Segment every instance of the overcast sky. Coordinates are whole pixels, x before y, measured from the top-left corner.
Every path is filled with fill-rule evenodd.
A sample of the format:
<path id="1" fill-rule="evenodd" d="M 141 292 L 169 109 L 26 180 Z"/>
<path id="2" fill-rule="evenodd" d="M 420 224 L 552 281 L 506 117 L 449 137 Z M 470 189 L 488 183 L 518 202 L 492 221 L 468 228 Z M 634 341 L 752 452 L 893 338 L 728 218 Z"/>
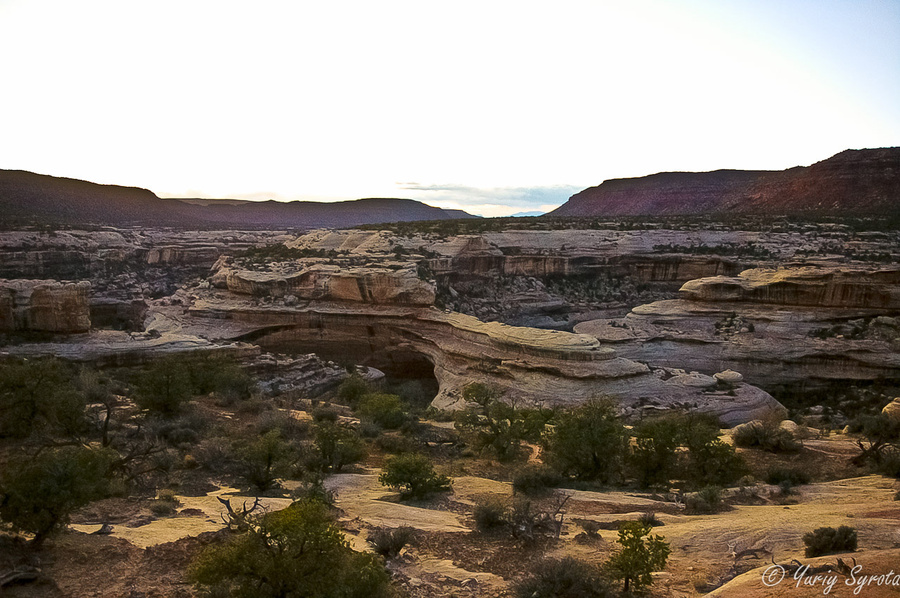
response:
<path id="1" fill-rule="evenodd" d="M 147 188 L 162 196 L 181 196 L 333 200 L 366 197 L 407 197 L 489 216 L 556 207 L 575 191 L 608 179 L 675 170 L 779 169 L 816 162 L 845 149 L 900 145 L 900 0 L 531 1 L 268 1 L 0 0 L 0 167 Z"/>

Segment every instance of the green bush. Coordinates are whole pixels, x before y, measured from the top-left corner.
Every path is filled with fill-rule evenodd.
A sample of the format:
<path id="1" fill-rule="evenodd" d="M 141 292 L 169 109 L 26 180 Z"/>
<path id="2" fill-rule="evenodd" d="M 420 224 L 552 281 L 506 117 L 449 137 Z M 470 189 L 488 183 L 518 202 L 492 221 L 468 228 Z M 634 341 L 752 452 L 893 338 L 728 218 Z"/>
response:
<path id="1" fill-rule="evenodd" d="M 24 438 L 39 430 L 49 430 L 54 433 L 76 434 L 85 428 L 85 397 L 71 384 L 75 375 L 69 367 L 57 359 L 32 359 L 19 361 L 5 361 L 0 364 L 0 436 Z"/>
<path id="2" fill-rule="evenodd" d="M 755 421 L 741 426 L 734 431 L 733 438 L 735 445 L 742 447 L 756 447 L 772 453 L 794 453 L 800 451 L 802 446 L 789 431 L 781 428 L 774 422 L 763 422 Z"/>
<path id="3" fill-rule="evenodd" d="M 635 440 L 627 462 L 641 487 L 668 487 L 671 480 L 679 476 L 679 454 L 677 450 L 684 442 L 684 431 L 682 418 L 662 417 L 642 422 L 633 428 Z"/>
<path id="4" fill-rule="evenodd" d="M 278 486 L 277 479 L 286 476 L 291 470 L 291 466 L 296 460 L 296 454 L 292 447 L 281 436 L 280 431 L 276 429 L 269 432 L 252 442 L 238 446 L 235 452 L 237 466 L 242 476 L 258 493 L 264 493 Z"/>
<path id="5" fill-rule="evenodd" d="M 513 584 L 512 591 L 515 598 L 610 598 L 615 596 L 600 568 L 590 563 L 569 557 L 558 559 L 547 558 L 535 564 L 526 578 Z"/>
<path id="6" fill-rule="evenodd" d="M 328 421 L 322 421 L 315 426 L 313 432 L 315 446 L 318 452 L 320 463 L 320 469 L 339 473 L 343 467 L 352 463 L 356 463 L 364 458 L 366 453 L 365 446 L 359 435 L 351 429 Z"/>
<path id="7" fill-rule="evenodd" d="M 407 499 L 411 498 L 422 499 L 435 492 L 450 491 L 451 482 L 448 477 L 436 473 L 430 460 L 423 454 L 407 453 L 388 458 L 378 479 L 382 485 L 399 490 L 402 498 Z"/>
<path id="8" fill-rule="evenodd" d="M 562 477 L 555 471 L 549 467 L 543 466 L 528 465 L 517 472 L 513 478 L 512 485 L 515 492 L 530 495 L 535 495 L 543 493 L 562 484 Z"/>
<path id="9" fill-rule="evenodd" d="M 687 467 L 688 477 L 695 485 L 706 485 L 727 486 L 736 482 L 749 473 L 749 468 L 743 458 L 737 454 L 733 447 L 718 439 L 714 439 L 704 444 L 689 445 L 688 462 Z"/>
<path id="10" fill-rule="evenodd" d="M 792 486 L 804 485 L 810 482 L 810 475 L 805 471 L 799 469 L 775 466 L 769 469 L 766 474 L 766 482 L 773 485 L 780 485 L 786 482 Z"/>
<path id="11" fill-rule="evenodd" d="M 371 392 L 369 384 L 358 374 L 354 373 L 344 380 L 339 387 L 337 393 L 338 398 L 349 405 L 354 406 L 367 394 Z"/>
<path id="12" fill-rule="evenodd" d="M 34 534 L 34 542 L 37 546 L 50 534 L 64 528 L 71 512 L 93 500 L 101 498 L 107 493 L 110 479 L 109 472 L 118 455 L 109 449 L 95 450 L 82 447 L 67 446 L 43 451 L 35 456 L 20 456 L 11 460 L 0 473 L 0 518 L 9 523 L 16 529 Z"/>
<path id="13" fill-rule="evenodd" d="M 857 531 L 849 526 L 840 526 L 839 528 L 825 527 L 818 528 L 812 532 L 806 533 L 803 537 L 803 541 L 806 546 L 805 553 L 806 558 L 841 552 L 851 552 L 857 549 Z"/>
<path id="14" fill-rule="evenodd" d="M 386 429 L 398 429 L 408 420 L 408 411 L 398 395 L 377 393 L 366 395 L 359 401 L 358 412 L 362 418 L 369 420 Z"/>
<path id="15" fill-rule="evenodd" d="M 477 501 L 473 513 L 476 528 L 480 531 L 484 532 L 496 529 L 507 525 L 506 514 L 506 506 L 502 501 L 496 498 L 490 498 Z"/>
<path id="16" fill-rule="evenodd" d="M 612 578 L 623 581 L 623 591 L 627 593 L 633 590 L 639 591 L 652 584 L 651 572 L 660 570 L 664 568 L 670 553 L 669 544 L 660 536 L 648 536 L 652 528 L 639 522 L 626 522 L 620 527 L 617 541 L 621 547 L 613 555 L 606 564 L 606 568 Z"/>
<path id="17" fill-rule="evenodd" d="M 375 555 L 355 552 L 350 548 L 327 506 L 313 500 L 297 501 L 284 510 L 248 519 L 248 530 L 224 545 L 214 545 L 203 550 L 189 568 L 188 578 L 213 596 L 229 596 L 241 598 L 274 598 L 290 596 L 302 596 L 308 598 L 385 598 L 392 595 L 389 576 Z"/>
<path id="18" fill-rule="evenodd" d="M 413 528 L 406 526 L 401 526 L 393 529 L 385 528 L 380 528 L 373 531 L 369 536 L 368 541 L 372 546 L 376 553 L 388 558 L 397 556 L 404 547 L 414 538 L 415 532 Z"/>
<path id="19" fill-rule="evenodd" d="M 500 401 L 497 390 L 480 383 L 472 383 L 463 390 L 463 396 L 467 402 L 473 404 L 455 415 L 455 427 L 461 434 L 477 451 L 490 453 L 503 461 L 512 459 L 518 455 L 521 441 L 526 438 L 527 431 L 526 422 L 522 414 L 512 406 Z"/>
<path id="20" fill-rule="evenodd" d="M 722 488 L 715 486 L 706 486 L 696 493 L 688 496 L 685 500 L 685 510 L 687 514 L 706 514 L 715 513 L 721 510 L 723 506 L 722 497 Z"/>
<path id="21" fill-rule="evenodd" d="M 655 527 L 662 526 L 665 524 L 652 512 L 645 512 L 640 515 L 637 521 L 646 526 Z"/>
<path id="22" fill-rule="evenodd" d="M 581 480 L 597 480 L 605 484 L 622 480 L 624 460 L 628 446 L 628 437 L 624 426 L 617 416 L 615 404 L 610 401 L 594 399 L 581 406 L 560 415 L 554 430 L 548 440 L 549 462 L 564 475 L 572 475 Z"/>
<path id="23" fill-rule="evenodd" d="M 178 413 L 182 408 L 183 404 L 190 399 L 193 393 L 193 388 L 187 363 L 183 358 L 173 357 L 167 357 L 156 361 L 150 365 L 141 377 L 137 389 L 136 402 L 142 409 L 168 416 Z"/>

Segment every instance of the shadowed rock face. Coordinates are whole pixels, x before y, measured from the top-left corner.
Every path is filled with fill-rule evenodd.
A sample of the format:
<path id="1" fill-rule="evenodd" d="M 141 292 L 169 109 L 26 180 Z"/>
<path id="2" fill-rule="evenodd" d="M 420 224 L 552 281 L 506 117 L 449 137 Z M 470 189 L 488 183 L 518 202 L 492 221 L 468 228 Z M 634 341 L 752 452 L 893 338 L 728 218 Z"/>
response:
<path id="1" fill-rule="evenodd" d="M 0 331 L 33 331 L 63 333 L 87 332 L 91 325 L 89 304 L 88 300 L 90 288 L 89 282 L 69 283 L 41 280 L 0 280 Z"/>
<path id="2" fill-rule="evenodd" d="M 797 167 L 782 171 L 755 171 L 723 170 L 701 173 L 661 173 L 639 178 L 609 180 L 573 195 L 568 202 L 549 214 L 553 216 L 587 216 L 662 215 L 727 213 L 794 214 L 880 214 L 897 216 L 898 212 L 897 199 L 900 195 L 900 147 L 875 149 L 847 150 L 808 167 Z"/>

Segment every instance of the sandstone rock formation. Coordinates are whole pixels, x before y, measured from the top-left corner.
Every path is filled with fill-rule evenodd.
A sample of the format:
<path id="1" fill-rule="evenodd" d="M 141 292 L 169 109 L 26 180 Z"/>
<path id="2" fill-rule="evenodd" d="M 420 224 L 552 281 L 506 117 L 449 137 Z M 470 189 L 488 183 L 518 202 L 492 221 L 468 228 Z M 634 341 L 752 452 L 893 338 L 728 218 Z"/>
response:
<path id="1" fill-rule="evenodd" d="M 211 281 L 213 285 L 239 294 L 283 298 L 291 296 L 297 299 L 351 301 L 375 304 L 432 305 L 435 297 L 433 285 L 418 278 L 414 267 L 401 265 L 400 269 L 380 268 L 357 268 L 343 269 L 337 265 L 316 264 L 298 269 L 294 267 L 272 272 L 264 272 L 232 268 L 223 260 L 216 265 Z"/>
<path id="2" fill-rule="evenodd" d="M 186 329 L 202 329 L 211 338 L 253 341 L 266 349 L 304 351 L 315 347 L 319 355 L 339 355 L 380 367 L 402 364 L 415 358 L 426 360 L 441 388 L 433 403 L 438 408 L 452 409 L 462 407 L 462 389 L 471 382 L 483 382 L 499 388 L 506 400 L 532 404 L 574 405 L 595 396 L 608 395 L 620 400 L 624 414 L 635 416 L 649 410 L 688 409 L 717 415 L 728 426 L 745 420 L 784 413 L 783 408 L 767 393 L 744 383 L 730 391 L 688 384 L 678 375 L 662 369 L 652 372 L 646 365 L 620 357 L 590 336 L 554 331 L 514 327 L 498 323 L 486 323 L 459 313 L 447 313 L 431 308 L 320 302 L 306 306 L 287 306 L 279 303 L 255 304 L 248 298 L 218 290 L 201 291 L 183 321 Z"/>
<path id="3" fill-rule="evenodd" d="M 0 331 L 32 331 L 66 333 L 86 332 L 91 326 L 88 296 L 91 284 L 84 281 L 76 283 L 63 283 L 45 280 L 0 280 Z"/>
<path id="4" fill-rule="evenodd" d="M 809 387 L 828 380 L 871 380 L 896 378 L 900 367 L 900 333 L 892 316 L 900 309 L 900 271 L 894 267 L 871 268 L 818 267 L 747 270 L 736 277 L 713 277 L 692 281 L 682 286 L 682 299 L 660 301 L 634 308 L 624 319 L 606 318 L 577 324 L 575 331 L 592 335 L 616 349 L 621 355 L 653 365 L 675 367 L 685 363 L 710 374 L 730 367 L 741 372 L 749 382 L 769 388 L 803 381 Z"/>

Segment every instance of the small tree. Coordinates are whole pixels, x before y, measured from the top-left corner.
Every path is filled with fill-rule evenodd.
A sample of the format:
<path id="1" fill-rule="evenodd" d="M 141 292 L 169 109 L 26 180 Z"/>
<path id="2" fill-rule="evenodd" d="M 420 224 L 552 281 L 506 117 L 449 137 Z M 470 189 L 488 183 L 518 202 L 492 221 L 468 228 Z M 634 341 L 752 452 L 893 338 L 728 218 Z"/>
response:
<path id="1" fill-rule="evenodd" d="M 165 415 L 172 415 L 181 410 L 183 404 L 192 396 L 193 388 L 191 381 L 189 368 L 185 360 L 174 357 L 167 357 L 153 363 L 144 373 L 138 385 L 136 401 L 140 407 L 155 412 Z"/>
<path id="2" fill-rule="evenodd" d="M 235 452 L 238 460 L 238 465 L 244 477 L 259 493 L 263 493 L 277 485 L 277 478 L 285 476 L 296 459 L 296 455 L 289 444 L 282 438 L 279 430 L 275 429 L 268 432 L 253 442 L 238 448 Z"/>
<path id="3" fill-rule="evenodd" d="M 377 393 L 365 395 L 359 403 L 358 411 L 361 417 L 374 423 L 383 428 L 390 429 L 400 428 L 408 419 L 408 411 L 398 395 Z"/>
<path id="4" fill-rule="evenodd" d="M 644 422 L 634 427 L 635 442 L 630 455 L 629 462 L 633 469 L 640 486 L 644 487 L 659 486 L 668 487 L 670 481 L 677 476 L 679 461 L 678 448 L 682 442 L 682 426 L 680 420 L 669 417 L 655 419 Z"/>
<path id="5" fill-rule="evenodd" d="M 660 570 L 664 568 L 670 553 L 669 544 L 659 535 L 649 536 L 652 527 L 637 521 L 623 523 L 619 530 L 617 542 L 622 546 L 609 560 L 606 565 L 609 572 L 613 579 L 623 580 L 623 591 L 627 593 L 633 588 L 638 591 L 652 584 L 651 572 Z"/>
<path id="6" fill-rule="evenodd" d="M 93 500 L 101 498 L 107 493 L 108 473 L 118 455 L 109 449 L 95 450 L 82 447 L 69 446 L 44 451 L 33 457 L 19 457 L 11 461 L 0 474 L 0 518 L 12 524 L 16 529 L 34 534 L 33 544 L 38 545 L 49 535 L 65 527 L 71 512 Z"/>
<path id="7" fill-rule="evenodd" d="M 227 544 L 208 547 L 198 556 L 189 569 L 188 576 L 194 583 L 209 590 L 210 595 L 252 598 L 280 598 L 290 596 L 301 596 L 309 598 L 381 598 L 391 596 L 390 577 L 375 555 L 353 551 L 334 522 L 333 516 L 326 505 L 316 500 L 307 499 L 294 503 L 284 510 L 258 516 L 250 515 L 245 520 L 247 531 Z"/>
<path id="8" fill-rule="evenodd" d="M 605 483 L 621 479 L 624 459 L 628 444 L 628 438 L 624 426 L 617 416 L 614 404 L 609 400 L 593 399 L 583 405 L 561 415 L 553 433 L 549 438 L 548 445 L 551 463 L 564 474 L 573 475 L 580 479 L 595 479 Z"/>
<path id="9" fill-rule="evenodd" d="M 337 392 L 338 398 L 352 406 L 357 405 L 362 398 L 370 392 L 370 385 L 357 373 L 353 373 L 340 384 Z"/>
<path id="10" fill-rule="evenodd" d="M 3 362 L 0 366 L 0 436 L 24 438 L 42 429 L 71 435 L 80 432 L 85 424 L 84 410 L 85 404 L 84 397 L 72 385 L 73 372 L 62 362 L 53 358 Z"/>
<path id="11" fill-rule="evenodd" d="M 521 413 L 512 406 L 500 401 L 498 392 L 489 386 L 479 383 L 471 383 L 462 392 L 466 401 L 475 405 L 457 413 L 455 426 L 478 451 L 489 451 L 501 460 L 507 460 L 516 456 L 521 441 L 526 435 L 526 422 Z"/>
<path id="12" fill-rule="evenodd" d="M 360 461 L 366 454 L 364 442 L 355 431 L 330 421 L 321 421 L 314 427 L 314 442 L 320 458 L 320 468 L 338 473 L 346 465 Z"/>
<path id="13" fill-rule="evenodd" d="M 422 499 L 432 493 L 450 490 L 451 484 L 450 478 L 436 473 L 430 460 L 424 454 L 406 453 L 388 459 L 379 478 L 382 485 L 398 489 L 403 499 L 414 498 Z"/>

